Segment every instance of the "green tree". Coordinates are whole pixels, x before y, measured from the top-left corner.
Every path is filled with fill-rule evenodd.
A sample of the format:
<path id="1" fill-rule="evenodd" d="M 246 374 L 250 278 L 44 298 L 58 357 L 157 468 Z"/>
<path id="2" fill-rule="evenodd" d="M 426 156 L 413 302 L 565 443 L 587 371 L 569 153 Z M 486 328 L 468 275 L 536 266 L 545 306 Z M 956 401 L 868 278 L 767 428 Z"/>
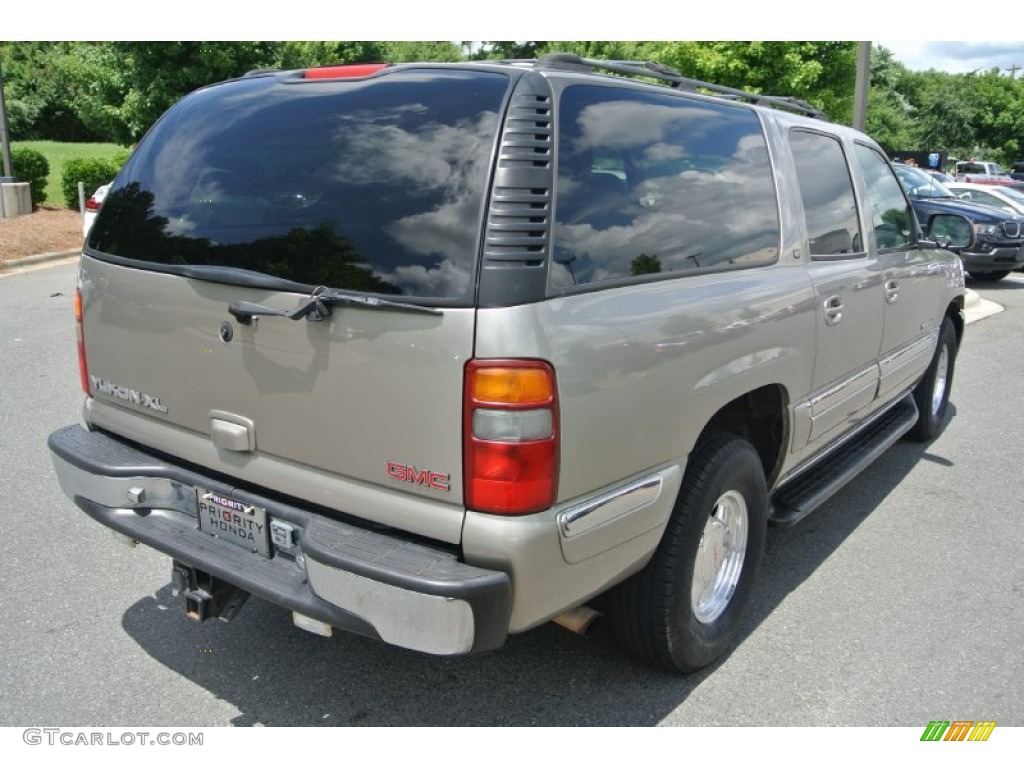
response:
<path id="1" fill-rule="evenodd" d="M 976 98 L 976 144 L 987 149 L 987 156 L 1006 165 L 1020 158 L 1024 136 L 1024 86 L 1021 81 L 994 69 L 975 76 Z"/>
<path id="2" fill-rule="evenodd" d="M 909 73 L 900 87 L 913 108 L 914 130 L 919 146 L 944 149 L 952 156 L 994 160 L 1006 164 L 1019 158 L 1024 148 L 1024 81 L 1008 76 L 997 69 L 984 72 L 953 74 L 934 71 Z"/>
<path id="3" fill-rule="evenodd" d="M 462 60 L 463 56 L 458 46 L 450 41 L 400 41 L 383 43 L 386 52 L 384 60 L 395 63 L 424 61 L 453 62 Z"/>
<path id="4" fill-rule="evenodd" d="M 121 60 L 125 95 L 122 103 L 115 110 L 125 133 L 117 137 L 125 144 L 139 139 L 164 111 L 184 95 L 202 86 L 241 75 L 250 70 L 276 66 L 280 58 L 280 44 L 271 42 L 234 41 L 226 42 L 111 42 L 111 49 Z"/>
<path id="5" fill-rule="evenodd" d="M 871 53 L 870 84 L 867 113 L 867 133 L 889 152 L 919 148 L 918 127 L 915 118 L 916 109 L 906 94 L 910 91 L 910 72 L 894 58 L 892 52 L 883 47 L 873 45 Z"/>
<path id="6" fill-rule="evenodd" d="M 662 269 L 661 263 L 659 257 L 655 255 L 640 254 L 631 261 L 630 270 L 630 275 L 635 276 L 660 273 Z"/>
<path id="7" fill-rule="evenodd" d="M 945 73 L 931 71 L 917 74 L 917 89 L 914 95 L 916 103 L 917 134 L 921 145 L 932 147 L 943 147 L 952 154 L 961 157 L 973 153 L 977 143 L 976 117 L 978 113 L 977 93 L 974 74 L 956 76 Z"/>
<path id="8" fill-rule="evenodd" d="M 681 41 L 557 41 L 544 44 L 540 51 L 567 51 L 591 58 L 655 61 L 673 68 L 687 77 L 758 93 L 797 97 L 821 109 L 838 122 L 849 122 L 852 115 L 853 88 L 856 66 L 856 42 L 827 41 L 729 41 L 707 42 Z"/>
<path id="9" fill-rule="evenodd" d="M 281 44 L 279 58 L 275 65 L 285 69 L 291 69 L 361 62 L 388 61 L 386 43 L 371 41 L 289 41 Z"/>
<path id="10" fill-rule="evenodd" d="M 0 44 L 0 59 L 3 63 L 6 101 L 12 139 L 46 139 L 68 141 L 85 141 L 106 139 L 106 121 L 94 121 L 97 89 L 95 84 L 109 79 L 113 72 L 103 71 L 103 62 L 100 53 L 102 43 L 32 41 Z"/>
<path id="11" fill-rule="evenodd" d="M 856 43 L 837 41 L 728 41 L 701 43 L 666 43 L 658 52 L 657 60 L 696 78 L 759 93 L 797 97 L 821 109 L 834 121 L 848 123 L 852 117 L 853 88 L 856 68 Z"/>
<path id="12" fill-rule="evenodd" d="M 470 52 L 468 43 L 463 42 L 463 49 L 467 51 L 468 57 L 479 60 L 492 59 L 523 59 L 536 58 L 547 44 L 539 41 L 481 41 L 479 46 L 474 52 Z"/>

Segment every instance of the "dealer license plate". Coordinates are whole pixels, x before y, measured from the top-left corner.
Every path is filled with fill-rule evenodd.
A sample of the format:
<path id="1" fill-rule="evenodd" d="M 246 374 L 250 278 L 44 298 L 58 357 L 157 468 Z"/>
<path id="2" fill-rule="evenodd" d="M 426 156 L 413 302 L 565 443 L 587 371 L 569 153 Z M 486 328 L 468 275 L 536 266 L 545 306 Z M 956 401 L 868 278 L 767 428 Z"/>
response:
<path id="1" fill-rule="evenodd" d="M 261 507 L 252 506 L 202 488 L 196 487 L 200 529 L 217 538 L 231 543 L 265 557 L 270 557 L 270 550 L 266 510 Z"/>

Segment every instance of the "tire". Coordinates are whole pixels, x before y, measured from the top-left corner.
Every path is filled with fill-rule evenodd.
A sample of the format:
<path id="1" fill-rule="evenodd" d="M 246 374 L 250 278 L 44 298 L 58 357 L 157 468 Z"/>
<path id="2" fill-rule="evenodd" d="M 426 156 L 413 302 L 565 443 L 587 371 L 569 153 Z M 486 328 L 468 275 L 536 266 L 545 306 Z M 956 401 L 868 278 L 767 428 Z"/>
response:
<path id="1" fill-rule="evenodd" d="M 679 673 L 693 672 L 710 664 L 723 654 L 735 639 L 743 614 L 748 606 L 764 550 L 769 503 L 762 463 L 750 442 L 729 434 L 713 433 L 700 441 L 690 460 L 676 504 L 658 548 L 648 566 L 610 592 L 608 603 L 612 632 L 623 647 L 641 660 Z"/>
<path id="2" fill-rule="evenodd" d="M 1001 280 L 1009 275 L 1010 271 L 991 271 L 977 272 L 969 271 L 968 273 L 971 278 L 979 282 L 995 282 Z"/>
<path id="3" fill-rule="evenodd" d="M 957 338 L 955 329 L 951 320 L 945 316 L 940 330 L 938 343 L 935 354 L 924 376 L 913 391 L 913 396 L 919 412 L 918 420 L 908 433 L 910 439 L 920 442 L 930 441 L 937 437 L 944 428 L 946 414 L 955 367 L 955 360 L 957 352 Z"/>

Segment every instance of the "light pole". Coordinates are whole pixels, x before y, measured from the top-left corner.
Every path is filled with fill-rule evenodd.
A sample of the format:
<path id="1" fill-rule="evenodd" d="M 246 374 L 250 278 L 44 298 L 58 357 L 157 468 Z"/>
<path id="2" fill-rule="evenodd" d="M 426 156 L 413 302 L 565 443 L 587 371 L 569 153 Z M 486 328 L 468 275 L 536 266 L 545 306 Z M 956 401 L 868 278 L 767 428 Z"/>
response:
<path id="1" fill-rule="evenodd" d="M 4 87 L 2 71 L 2 64 L 0 64 L 0 144 L 2 142 L 3 172 L 0 176 L 0 218 L 6 218 L 7 216 L 3 199 L 2 184 L 13 181 L 12 166 L 10 153 L 8 124 L 4 96 Z"/>
<path id="2" fill-rule="evenodd" d="M 858 46 L 858 51 L 854 98 L 854 106 L 853 127 L 858 130 L 865 131 L 866 125 L 867 103 L 870 75 L 870 61 L 871 41 L 859 41 Z"/>
<path id="3" fill-rule="evenodd" d="M 12 166 L 10 154 L 10 146 L 8 125 L 5 100 L 4 97 L 4 84 L 2 70 L 2 64 L 0 64 L 0 142 L 2 142 L 3 152 L 3 177 L 12 177 Z"/>

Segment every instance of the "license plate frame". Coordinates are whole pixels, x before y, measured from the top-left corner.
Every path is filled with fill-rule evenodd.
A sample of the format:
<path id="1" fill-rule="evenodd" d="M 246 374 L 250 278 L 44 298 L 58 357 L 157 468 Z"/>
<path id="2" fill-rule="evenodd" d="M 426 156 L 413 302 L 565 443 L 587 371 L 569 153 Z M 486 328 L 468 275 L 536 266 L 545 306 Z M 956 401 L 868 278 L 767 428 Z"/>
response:
<path id="1" fill-rule="evenodd" d="M 265 558 L 271 557 L 268 517 L 265 508 L 241 502 L 226 495 L 197 486 L 195 490 L 196 494 L 199 529 L 206 534 Z"/>

